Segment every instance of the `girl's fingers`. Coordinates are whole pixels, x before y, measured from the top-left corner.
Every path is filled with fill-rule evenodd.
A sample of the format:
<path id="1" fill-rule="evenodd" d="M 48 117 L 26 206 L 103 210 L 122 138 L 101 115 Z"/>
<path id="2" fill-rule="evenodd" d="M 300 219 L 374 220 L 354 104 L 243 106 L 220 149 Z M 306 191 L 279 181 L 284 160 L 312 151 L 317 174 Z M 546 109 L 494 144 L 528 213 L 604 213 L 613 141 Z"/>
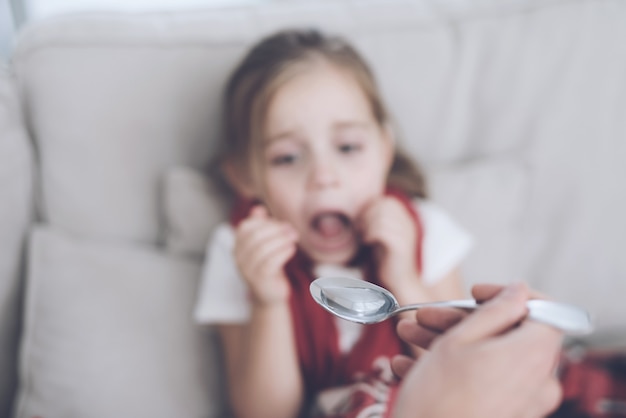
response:
<path id="1" fill-rule="evenodd" d="M 249 219 L 237 230 L 236 235 L 237 252 L 245 259 L 251 256 L 261 247 L 275 239 L 285 239 L 293 241 L 297 241 L 297 233 L 289 224 L 273 221 Z"/>
<path id="2" fill-rule="evenodd" d="M 295 253 L 296 249 L 296 245 L 294 240 L 280 238 L 268 241 L 256 248 L 251 250 L 249 255 L 242 254 L 238 254 L 237 258 L 237 262 L 244 276 L 250 283 L 255 282 L 263 282 L 270 279 L 282 276 L 282 270 L 284 266 Z"/>
<path id="3" fill-rule="evenodd" d="M 280 246 L 275 248 L 272 253 L 268 254 L 263 258 L 259 260 L 258 268 L 256 269 L 256 274 L 265 275 L 265 274 L 270 275 L 281 270 L 286 263 L 296 251 L 296 247 L 294 243 L 286 242 Z"/>
<path id="4" fill-rule="evenodd" d="M 497 335 L 510 328 L 527 316 L 526 302 L 528 298 L 528 288 L 522 283 L 516 283 L 506 287 L 496 296 L 485 303 L 463 321 L 461 326 L 454 327 L 448 332 L 449 337 L 453 338 L 461 342 L 469 343 Z"/>
<path id="5" fill-rule="evenodd" d="M 365 243 L 374 243 L 376 235 L 375 227 L 376 223 L 375 221 L 376 213 L 375 215 L 377 209 L 375 204 L 370 204 L 361 214 L 357 220 L 356 224 L 357 230 L 359 230 L 361 234 L 362 238 Z"/>
<path id="6" fill-rule="evenodd" d="M 369 243 L 373 243 L 381 239 L 386 231 L 385 224 L 391 219 L 392 221 L 395 217 L 391 215 L 385 207 L 386 203 L 385 198 L 381 198 L 371 202 L 366 206 L 358 217 L 356 223 L 357 229 L 361 232 L 364 242 Z"/>
<path id="7" fill-rule="evenodd" d="M 382 204 L 375 204 L 371 206 L 363 214 L 357 224 L 357 228 L 361 233 L 363 241 L 369 244 L 378 243 L 385 243 L 385 245 L 393 245 L 396 243 L 402 243 L 411 242 L 414 229 L 411 224 L 411 220 L 405 217 L 403 213 L 398 213 L 390 208 L 386 208 L 384 203 Z"/>
<path id="8" fill-rule="evenodd" d="M 259 209 L 259 213 L 251 213 L 251 215 L 240 223 L 236 229 L 236 235 L 249 237 L 247 236 L 266 233 L 273 228 L 282 228 L 286 229 L 291 227 L 289 224 L 265 217 L 267 216 L 261 212 L 266 210 L 262 207 L 256 207 L 252 210 Z"/>
<path id="9" fill-rule="evenodd" d="M 294 236 L 288 232 L 277 230 L 274 234 L 265 236 L 261 239 L 249 242 L 249 250 L 241 255 L 247 260 L 257 260 L 257 262 L 273 257 L 276 252 L 287 247 L 295 247 L 296 240 Z"/>

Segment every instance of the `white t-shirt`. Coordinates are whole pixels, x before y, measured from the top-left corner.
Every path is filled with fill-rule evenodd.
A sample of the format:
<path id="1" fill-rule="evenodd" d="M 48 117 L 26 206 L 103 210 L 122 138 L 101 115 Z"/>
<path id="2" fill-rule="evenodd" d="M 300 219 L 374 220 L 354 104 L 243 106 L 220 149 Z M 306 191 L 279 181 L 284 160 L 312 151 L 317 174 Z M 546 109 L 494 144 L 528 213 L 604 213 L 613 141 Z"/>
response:
<path id="1" fill-rule="evenodd" d="M 233 253 L 235 237 L 233 226 L 224 222 L 217 227 L 209 243 L 194 316 L 197 322 L 205 324 L 233 324 L 246 323 L 250 316 L 250 303 L 248 298 L 247 287 L 237 268 Z M 435 283 L 456 268 L 471 248 L 473 241 L 470 235 L 450 218 L 443 210 L 431 202 L 423 200 L 415 200 L 414 203 L 419 214 L 424 230 L 422 248 L 422 280 L 427 284 Z M 361 325 L 337 319 L 341 351 L 348 351 L 360 334 Z M 314 272 L 316 276 L 344 276 L 362 278 L 361 271 L 357 269 L 331 265 L 317 265 Z"/>

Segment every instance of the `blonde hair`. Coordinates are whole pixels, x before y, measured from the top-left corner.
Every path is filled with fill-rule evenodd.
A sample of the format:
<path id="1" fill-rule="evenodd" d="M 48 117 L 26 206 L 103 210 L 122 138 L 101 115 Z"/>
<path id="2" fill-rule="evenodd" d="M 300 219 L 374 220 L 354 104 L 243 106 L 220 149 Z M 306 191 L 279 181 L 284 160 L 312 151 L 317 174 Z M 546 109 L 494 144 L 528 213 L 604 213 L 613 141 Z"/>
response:
<path id="1" fill-rule="evenodd" d="M 221 166 L 223 162 L 228 161 L 238 166 L 240 171 L 246 172 L 252 156 L 261 143 L 265 117 L 271 99 L 284 82 L 313 61 L 321 59 L 350 71 L 365 94 L 376 122 L 383 128 L 390 124 L 389 115 L 381 97 L 373 73 L 358 52 L 340 37 L 327 36 L 316 30 L 283 30 L 263 39 L 251 49 L 235 69 L 228 80 L 224 94 L 223 119 L 222 133 L 215 167 Z M 417 164 L 396 146 L 393 160 L 387 184 L 404 192 L 411 197 L 426 197 L 426 185 L 424 177 Z M 218 174 L 220 183 L 228 189 L 227 184 L 219 173 L 213 173 Z"/>

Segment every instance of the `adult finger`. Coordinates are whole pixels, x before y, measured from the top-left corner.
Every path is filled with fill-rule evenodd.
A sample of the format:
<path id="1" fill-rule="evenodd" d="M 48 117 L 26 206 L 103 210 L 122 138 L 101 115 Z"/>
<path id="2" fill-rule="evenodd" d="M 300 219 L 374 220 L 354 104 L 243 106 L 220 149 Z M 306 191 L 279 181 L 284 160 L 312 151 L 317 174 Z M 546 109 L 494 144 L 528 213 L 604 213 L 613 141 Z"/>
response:
<path id="1" fill-rule="evenodd" d="M 250 215 L 249 216 L 256 218 L 266 218 L 270 215 L 267 209 L 264 205 L 259 204 L 252 207 L 250 211 Z"/>
<path id="2" fill-rule="evenodd" d="M 433 340 L 438 337 L 441 333 L 422 326 L 413 320 L 405 318 L 399 321 L 397 325 L 397 332 L 401 339 L 406 342 L 422 348 L 428 349 Z"/>
<path id="3" fill-rule="evenodd" d="M 492 299 L 485 303 L 463 321 L 454 327 L 449 331 L 448 336 L 453 339 L 457 339 L 463 342 L 471 342 L 496 335 L 510 328 L 524 318 L 527 314 L 526 301 L 528 297 L 528 290 L 525 284 L 521 283 L 515 283 L 506 287 L 497 295 Z"/>
<path id="4" fill-rule="evenodd" d="M 469 314 L 459 309 L 449 308 L 439 308 L 431 307 L 418 310 L 415 315 L 416 321 L 406 318 L 399 321 L 397 327 L 397 331 L 401 339 L 408 343 L 416 345 L 423 348 L 428 349 L 434 339 L 461 321 Z"/>
<path id="5" fill-rule="evenodd" d="M 520 326 L 501 336 L 498 341 L 493 341 L 509 347 L 516 347 L 520 353 L 524 353 L 525 361 L 529 365 L 529 369 L 535 369 L 537 373 L 551 374 L 559 359 L 562 347 L 563 339 L 563 332 L 551 326 L 530 320 L 521 322 Z"/>
<path id="6" fill-rule="evenodd" d="M 491 299 L 501 292 L 504 288 L 504 285 L 490 284 L 477 284 L 472 287 L 471 292 L 472 295 L 477 302 L 481 303 Z"/>
<path id="7" fill-rule="evenodd" d="M 482 303 L 493 298 L 503 290 L 505 286 L 496 284 L 477 284 L 472 287 L 471 291 L 472 295 L 477 301 L 477 302 Z M 531 289 L 529 291 L 529 299 L 549 299 L 543 294 L 535 290 Z"/>
<path id="8" fill-rule="evenodd" d="M 416 360 L 415 359 L 405 355 L 397 355 L 392 358 L 391 363 L 391 367 L 393 372 L 398 378 L 403 379 L 408 372 L 414 365 Z"/>
<path id="9" fill-rule="evenodd" d="M 452 308 L 442 308 L 431 307 L 427 308 L 423 308 L 417 311 L 415 315 L 417 322 L 424 327 L 440 332 L 444 332 L 453 327 L 467 316 L 468 312 L 463 310 Z"/>
<path id="10" fill-rule="evenodd" d="M 518 328 L 505 336 L 506 339 L 514 340 L 518 343 L 532 346 L 533 344 L 532 340 L 541 340 L 543 344 L 550 344 L 550 348 L 555 349 L 561 348 L 564 332 L 553 326 L 532 320 L 527 320 L 522 322 Z"/>

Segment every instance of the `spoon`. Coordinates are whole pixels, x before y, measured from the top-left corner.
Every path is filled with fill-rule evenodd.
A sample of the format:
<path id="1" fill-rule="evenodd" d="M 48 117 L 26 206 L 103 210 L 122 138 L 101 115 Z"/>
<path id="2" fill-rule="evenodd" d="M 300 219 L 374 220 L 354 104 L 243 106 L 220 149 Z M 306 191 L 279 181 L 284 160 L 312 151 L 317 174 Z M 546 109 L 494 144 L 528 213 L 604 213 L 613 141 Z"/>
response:
<path id="1" fill-rule="evenodd" d="M 401 312 L 420 309 L 426 307 L 449 307 L 473 310 L 480 305 L 473 299 L 441 301 L 400 306 L 392 293 L 381 287 L 360 279 L 341 277 L 322 277 L 313 281 L 310 286 L 310 292 L 315 301 L 325 309 L 339 318 L 363 324 L 371 324 L 383 321 Z M 583 335 L 592 332 L 592 324 L 589 314 L 581 308 L 571 305 L 558 302 L 537 299 L 527 301 L 528 312 L 528 318 L 553 326 L 570 335 Z"/>

